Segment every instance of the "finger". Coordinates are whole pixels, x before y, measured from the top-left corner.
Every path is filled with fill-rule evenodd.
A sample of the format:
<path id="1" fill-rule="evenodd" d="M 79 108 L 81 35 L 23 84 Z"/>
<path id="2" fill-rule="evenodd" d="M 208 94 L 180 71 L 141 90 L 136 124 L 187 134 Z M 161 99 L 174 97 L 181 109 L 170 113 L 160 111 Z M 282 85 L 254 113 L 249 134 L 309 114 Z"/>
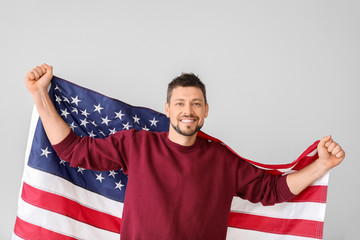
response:
<path id="1" fill-rule="evenodd" d="M 32 71 L 31 71 L 27 73 L 26 78 L 30 80 L 35 80 L 35 76 Z"/>
<path id="2" fill-rule="evenodd" d="M 340 152 L 336 154 L 336 157 L 339 158 L 344 158 L 345 157 L 345 153 L 342 149 Z"/>
<path id="3" fill-rule="evenodd" d="M 44 63 L 42 65 L 46 70 L 47 71 L 53 72 L 51 71 L 53 71 L 53 67 Z"/>
<path id="4" fill-rule="evenodd" d="M 40 77 L 40 75 L 36 69 L 35 67 L 33 70 L 32 68 L 32 73 L 34 74 L 35 78 L 34 80 L 38 80 Z"/>
<path id="5" fill-rule="evenodd" d="M 331 144 L 332 142 L 333 144 L 333 140 L 331 139 L 330 139 L 325 143 L 325 147 L 328 148 Z"/>
<path id="6" fill-rule="evenodd" d="M 42 64 L 40 67 L 42 71 L 43 75 L 44 74 L 46 73 L 46 69 Z"/>
<path id="7" fill-rule="evenodd" d="M 320 141 L 318 145 L 320 147 L 325 148 L 325 146 L 326 142 L 330 140 L 331 139 L 331 135 L 328 136 L 324 137 L 320 140 Z"/>
<path id="8" fill-rule="evenodd" d="M 331 154 L 335 155 L 335 156 L 341 151 L 343 150 L 341 149 L 340 145 L 336 145 L 335 147 L 331 152 Z"/>
<path id="9" fill-rule="evenodd" d="M 329 145 L 328 150 L 328 152 L 331 153 L 335 148 L 338 144 L 334 142 L 333 142 Z"/>
<path id="10" fill-rule="evenodd" d="M 36 69 L 40 76 L 42 76 L 45 72 L 46 71 L 42 71 L 44 70 L 39 66 L 37 66 Z"/>

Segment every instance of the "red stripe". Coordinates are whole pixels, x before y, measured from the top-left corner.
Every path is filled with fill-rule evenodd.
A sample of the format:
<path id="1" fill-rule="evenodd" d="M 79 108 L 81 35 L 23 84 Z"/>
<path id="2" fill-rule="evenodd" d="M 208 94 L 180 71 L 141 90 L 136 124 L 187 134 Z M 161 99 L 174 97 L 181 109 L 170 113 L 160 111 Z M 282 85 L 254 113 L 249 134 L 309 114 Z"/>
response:
<path id="1" fill-rule="evenodd" d="M 264 232 L 277 234 L 298 236 L 315 238 L 322 239 L 323 222 L 314 221 L 310 220 L 296 219 L 289 219 L 273 218 L 269 217 L 246 214 L 240 213 L 236 213 L 230 212 L 229 226 L 231 227 Z"/>
<path id="2" fill-rule="evenodd" d="M 32 205 L 67 216 L 76 220 L 93 226 L 98 228 L 117 233 L 120 233 L 120 229 L 121 219 L 105 213 L 86 207 L 74 201 L 59 195 L 40 190 L 31 186 L 24 182 L 23 186 L 22 195 L 22 199 L 26 202 Z"/>
<path id="3" fill-rule="evenodd" d="M 21 238 L 29 240 L 32 239 L 46 239 L 67 240 L 75 240 L 77 239 L 71 237 L 60 234 L 50 230 L 44 228 L 24 221 L 18 217 L 17 217 L 14 230 L 14 233 Z"/>
<path id="4" fill-rule="evenodd" d="M 269 173 L 272 173 L 276 175 L 280 173 L 280 172 L 276 170 L 287 169 L 294 167 L 293 169 L 295 170 L 299 170 L 301 169 L 318 158 L 317 154 L 314 156 L 308 157 L 307 155 L 314 151 L 317 147 L 319 141 L 314 142 L 314 143 L 305 150 L 296 160 L 291 163 L 287 164 L 264 164 L 260 163 L 244 158 L 240 156 L 232 149 L 227 145 L 220 140 L 209 135 L 199 130 L 198 135 L 198 136 L 212 141 L 221 143 L 225 145 L 230 151 L 244 160 L 253 164 L 256 166 L 264 168 L 273 169 L 274 171 L 269 170 Z"/>
<path id="5" fill-rule="evenodd" d="M 289 202 L 311 202 L 322 203 L 326 203 L 327 197 L 327 191 L 328 187 L 326 186 L 311 186 L 307 188 Z"/>

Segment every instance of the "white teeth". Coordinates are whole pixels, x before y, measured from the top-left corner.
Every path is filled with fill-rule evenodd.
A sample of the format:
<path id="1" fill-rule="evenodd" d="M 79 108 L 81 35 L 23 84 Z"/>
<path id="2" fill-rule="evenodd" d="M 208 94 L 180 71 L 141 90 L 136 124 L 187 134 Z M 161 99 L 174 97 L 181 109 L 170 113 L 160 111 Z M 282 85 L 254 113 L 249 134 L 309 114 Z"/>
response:
<path id="1" fill-rule="evenodd" d="M 183 121 L 181 122 L 187 123 L 194 122 L 194 120 L 190 120 L 184 119 L 180 121 Z"/>

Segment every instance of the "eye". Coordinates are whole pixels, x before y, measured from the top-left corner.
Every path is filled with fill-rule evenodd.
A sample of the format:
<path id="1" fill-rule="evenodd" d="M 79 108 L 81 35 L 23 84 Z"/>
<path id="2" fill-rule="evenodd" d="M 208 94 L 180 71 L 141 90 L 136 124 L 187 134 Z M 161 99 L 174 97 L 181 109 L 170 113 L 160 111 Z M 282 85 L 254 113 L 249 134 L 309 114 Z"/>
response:
<path id="1" fill-rule="evenodd" d="M 180 102 L 179 102 L 174 104 L 177 106 L 182 106 L 184 104 Z"/>

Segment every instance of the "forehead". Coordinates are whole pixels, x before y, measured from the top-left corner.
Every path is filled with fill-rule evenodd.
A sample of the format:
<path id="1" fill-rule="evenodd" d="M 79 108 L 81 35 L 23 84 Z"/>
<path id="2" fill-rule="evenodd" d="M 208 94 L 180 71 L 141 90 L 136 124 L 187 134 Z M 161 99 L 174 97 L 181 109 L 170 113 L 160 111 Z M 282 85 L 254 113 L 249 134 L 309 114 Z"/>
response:
<path id="1" fill-rule="evenodd" d="M 179 87 L 174 88 L 172 92 L 171 99 L 169 100 L 192 100 L 196 99 L 200 100 L 205 101 L 203 94 L 200 88 L 190 86 L 188 87 L 177 86 Z"/>

